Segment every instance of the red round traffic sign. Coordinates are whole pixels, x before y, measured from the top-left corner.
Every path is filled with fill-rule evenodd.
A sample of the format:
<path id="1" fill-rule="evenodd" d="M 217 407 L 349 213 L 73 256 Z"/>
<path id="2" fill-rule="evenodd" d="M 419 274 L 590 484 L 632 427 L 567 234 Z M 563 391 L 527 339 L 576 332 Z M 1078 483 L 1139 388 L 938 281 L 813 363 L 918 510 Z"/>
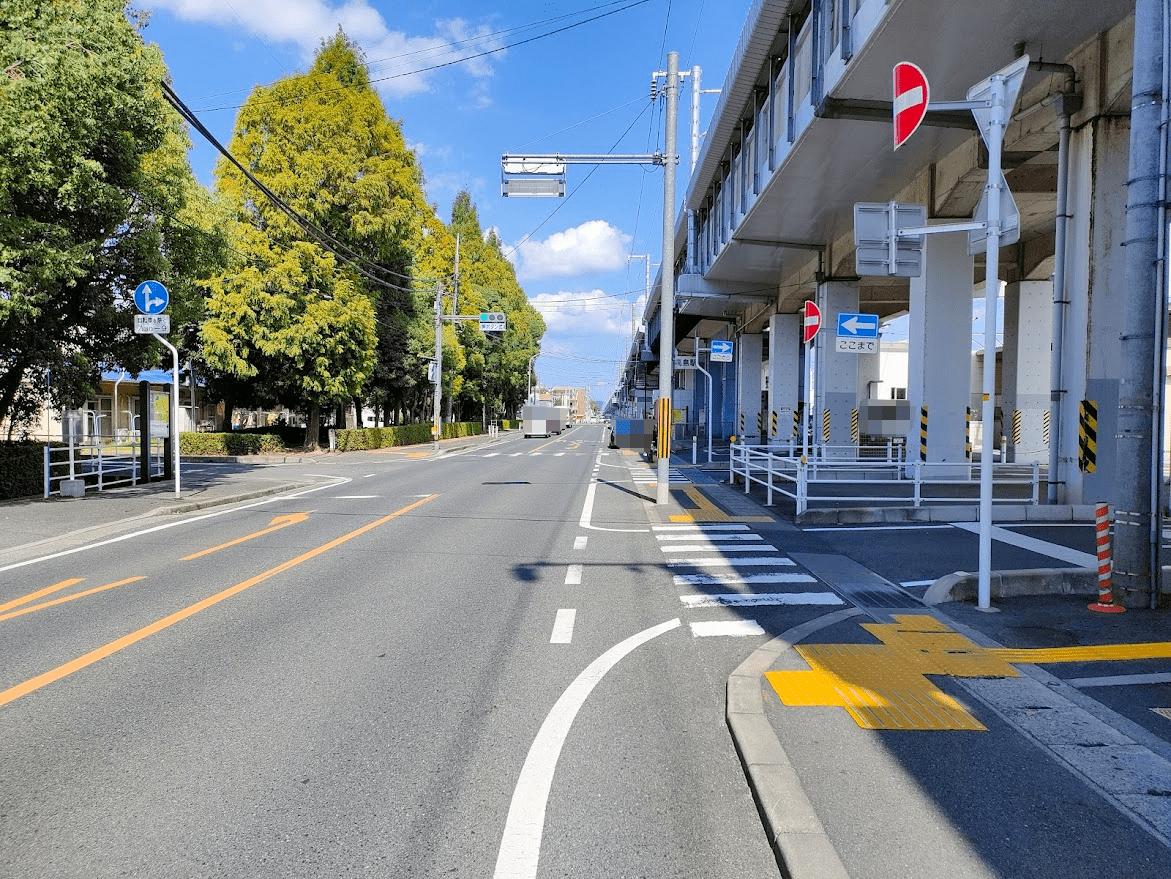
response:
<path id="1" fill-rule="evenodd" d="M 811 301 L 805 301 L 803 309 L 803 342 L 808 343 L 815 337 L 821 326 L 821 313 L 815 302 Z"/>
<path id="2" fill-rule="evenodd" d="M 893 118 L 894 128 L 894 148 L 896 149 L 908 140 L 923 120 L 929 103 L 929 85 L 924 72 L 916 65 L 910 62 L 900 62 L 895 65 L 893 74 L 894 90 Z"/>

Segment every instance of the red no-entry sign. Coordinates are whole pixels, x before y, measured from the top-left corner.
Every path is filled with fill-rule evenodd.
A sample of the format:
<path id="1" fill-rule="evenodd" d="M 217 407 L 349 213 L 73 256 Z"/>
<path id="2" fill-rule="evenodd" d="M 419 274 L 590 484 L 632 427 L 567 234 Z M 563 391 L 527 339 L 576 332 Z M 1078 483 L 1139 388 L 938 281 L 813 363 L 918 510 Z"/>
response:
<path id="1" fill-rule="evenodd" d="M 927 110 L 929 99 L 929 86 L 924 72 L 916 65 L 910 62 L 899 62 L 894 68 L 893 77 L 894 89 L 893 116 L 894 138 L 894 148 L 896 149 L 908 140 L 923 120 Z"/>
<path id="2" fill-rule="evenodd" d="M 815 337 L 821 325 L 821 313 L 817 305 L 812 301 L 806 301 L 803 310 L 803 342 L 808 343 Z"/>

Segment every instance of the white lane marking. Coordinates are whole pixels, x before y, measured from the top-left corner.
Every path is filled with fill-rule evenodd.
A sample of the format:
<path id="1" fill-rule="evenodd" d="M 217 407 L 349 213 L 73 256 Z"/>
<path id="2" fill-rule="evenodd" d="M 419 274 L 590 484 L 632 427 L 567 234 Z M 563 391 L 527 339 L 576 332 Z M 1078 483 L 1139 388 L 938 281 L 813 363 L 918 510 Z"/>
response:
<path id="1" fill-rule="evenodd" d="M 583 564 L 570 564 L 567 569 L 564 585 L 580 585 L 582 581 L 583 569 Z"/>
<path id="2" fill-rule="evenodd" d="M 1077 688 L 1160 684 L 1171 683 L 1171 674 L 1161 673 L 1150 673 L 1146 674 L 1138 674 L 1064 679 L 1063 682 Z"/>
<path id="3" fill-rule="evenodd" d="M 588 536 L 584 535 L 580 535 L 575 538 L 574 546 L 574 550 L 581 550 L 586 548 L 588 540 Z"/>
<path id="4" fill-rule="evenodd" d="M 833 526 L 802 528 L 803 532 L 841 532 L 864 531 L 900 531 L 937 530 L 952 527 L 952 525 L 942 524 L 927 524 L 921 525 L 908 524 L 904 525 L 862 526 Z"/>
<path id="5" fill-rule="evenodd" d="M 991 538 L 1010 545 L 1083 567 L 1096 567 L 1098 563 L 1096 555 L 1079 551 L 1060 545 L 1012 532 L 992 524 L 991 529 Z M 979 523 L 954 523 L 952 527 L 974 533 L 979 533 L 980 527 Z"/>
<path id="6" fill-rule="evenodd" d="M 667 567 L 677 567 L 682 566 L 693 567 L 712 566 L 710 567 L 727 566 L 795 566 L 795 562 L 785 557 L 769 557 L 739 558 L 733 559 L 717 557 L 700 558 L 666 562 Z"/>
<path id="7" fill-rule="evenodd" d="M 903 581 L 899 583 L 899 586 L 903 588 L 915 588 L 925 586 L 929 586 L 935 582 L 934 580 L 915 580 L 911 581 Z"/>
<path id="8" fill-rule="evenodd" d="M 824 592 L 802 592 L 798 593 L 767 593 L 700 595 L 688 595 L 680 596 L 681 602 L 689 609 L 693 609 L 722 606 L 733 607 L 767 606 L 826 605 L 843 605 L 845 602 L 835 594 Z"/>
<path id="9" fill-rule="evenodd" d="M 338 496 L 334 496 L 333 499 L 374 499 L 381 496 L 375 495 L 340 495 Z"/>
<path id="10" fill-rule="evenodd" d="M 349 477 L 327 476 L 336 482 L 310 488 L 290 494 L 279 494 L 246 505 L 238 506 L 175 521 L 74 548 L 0 567 L 0 572 L 6 571 L 47 561 L 88 550 L 129 540 L 148 534 L 188 524 L 282 501 L 299 498 L 305 495 L 333 488 L 352 481 Z M 431 497 L 424 495 L 420 497 Z"/>
<path id="11" fill-rule="evenodd" d="M 559 609 L 557 612 L 550 640 L 551 644 L 571 644 L 576 612 L 576 609 Z"/>
<path id="12" fill-rule="evenodd" d="M 591 481 L 587 489 L 579 524 L 583 528 L 594 530 L 612 532 L 646 532 L 648 528 L 609 528 L 590 524 L 598 481 Z"/>
<path id="13" fill-rule="evenodd" d="M 590 664 L 562 694 L 548 714 L 530 748 L 512 797 L 494 873 L 494 879 L 532 879 L 536 877 L 546 808 L 554 774 L 561 750 L 578 712 L 594 688 L 619 661 L 641 645 L 681 625 L 677 618 L 638 633 L 613 647 Z"/>
<path id="14" fill-rule="evenodd" d="M 567 453 L 563 452 L 558 452 L 553 455 L 558 457 L 563 456 Z"/>
<path id="15" fill-rule="evenodd" d="M 512 457 L 516 457 L 521 456 L 526 453 L 520 452 L 516 452 L 518 453 L 512 453 L 508 456 Z"/>
<path id="16" fill-rule="evenodd" d="M 764 537 L 753 533 L 721 533 L 709 534 L 702 532 L 682 532 L 678 533 L 656 534 L 656 539 L 662 542 L 704 539 L 710 541 L 716 540 L 730 542 L 734 541 L 743 542 L 763 541 Z"/>
<path id="17" fill-rule="evenodd" d="M 766 634 L 763 629 L 756 620 L 736 620 L 734 621 L 719 621 L 693 622 L 689 623 L 694 637 L 742 637 Z"/>
<path id="18" fill-rule="evenodd" d="M 744 574 L 730 573 L 675 575 L 673 579 L 674 585 L 678 587 L 693 586 L 728 586 L 771 585 L 793 583 L 814 583 L 819 581 L 810 574 L 795 573 L 769 572 L 767 573 Z"/>
<path id="19" fill-rule="evenodd" d="M 673 531 L 749 531 L 749 525 L 738 523 L 714 523 L 710 524 L 694 523 L 692 524 L 680 524 L 658 525 L 653 526 L 654 532 Z"/>
<path id="20" fill-rule="evenodd" d="M 362 478 L 371 478 L 377 475 L 378 474 L 367 474 Z"/>
<path id="21" fill-rule="evenodd" d="M 482 456 L 482 457 L 487 458 L 495 457 L 501 454 L 502 453 L 496 452 L 490 452 L 492 453 L 487 453 Z"/>
<path id="22" fill-rule="evenodd" d="M 705 544 L 673 545 L 660 547 L 663 553 L 678 552 L 704 552 L 711 551 L 736 553 L 737 552 L 756 552 L 760 551 L 771 552 L 779 552 L 775 546 L 760 544 L 743 545 L 703 543 Z"/>

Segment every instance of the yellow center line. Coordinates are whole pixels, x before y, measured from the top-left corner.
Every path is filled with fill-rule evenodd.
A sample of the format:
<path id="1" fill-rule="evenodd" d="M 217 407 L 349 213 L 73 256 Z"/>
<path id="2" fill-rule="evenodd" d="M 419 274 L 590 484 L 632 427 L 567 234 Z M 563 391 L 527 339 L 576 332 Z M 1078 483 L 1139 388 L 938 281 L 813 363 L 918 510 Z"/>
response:
<path id="1" fill-rule="evenodd" d="M 274 518 L 268 527 L 262 530 L 181 558 L 182 561 L 193 560 L 220 550 L 225 549 L 267 534 L 272 533 L 290 525 L 308 520 L 308 513 L 295 513 Z"/>
<path id="2" fill-rule="evenodd" d="M 133 582 L 144 580 L 144 576 L 137 576 L 76 593 L 39 604 L 23 608 L 0 616 L 0 622 L 9 619 L 28 613 L 40 610 L 57 605 Z M 72 582 L 81 582 L 80 578 Z"/>
<path id="3" fill-rule="evenodd" d="M 71 578 L 29 594 L 23 597 L 12 600 L 0 606 L 0 614 L 12 608 L 40 598 L 52 593 L 76 584 L 81 582 L 86 578 Z"/>
<path id="4" fill-rule="evenodd" d="M 4 705 L 91 665 L 205 610 L 247 589 L 366 533 L 416 508 L 438 496 L 431 495 L 273 568 L 180 610 L 166 617 L 95 649 L 71 661 L 22 683 L 0 692 L 0 705 Z"/>

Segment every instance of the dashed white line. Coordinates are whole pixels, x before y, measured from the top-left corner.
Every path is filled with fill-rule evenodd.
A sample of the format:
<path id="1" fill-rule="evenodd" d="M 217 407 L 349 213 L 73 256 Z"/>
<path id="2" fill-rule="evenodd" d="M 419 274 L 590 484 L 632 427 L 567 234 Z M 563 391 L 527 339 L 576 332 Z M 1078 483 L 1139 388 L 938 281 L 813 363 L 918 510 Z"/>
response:
<path id="1" fill-rule="evenodd" d="M 567 569 L 564 585 L 580 585 L 582 581 L 583 569 L 583 564 L 570 564 Z"/>
<path id="2" fill-rule="evenodd" d="M 576 609 L 559 609 L 556 615 L 550 642 L 554 644 L 571 644 L 576 612 Z"/>
<path id="3" fill-rule="evenodd" d="M 584 535 L 580 535 L 575 538 L 574 546 L 574 550 L 581 550 L 586 548 L 588 540 L 588 536 Z"/>

